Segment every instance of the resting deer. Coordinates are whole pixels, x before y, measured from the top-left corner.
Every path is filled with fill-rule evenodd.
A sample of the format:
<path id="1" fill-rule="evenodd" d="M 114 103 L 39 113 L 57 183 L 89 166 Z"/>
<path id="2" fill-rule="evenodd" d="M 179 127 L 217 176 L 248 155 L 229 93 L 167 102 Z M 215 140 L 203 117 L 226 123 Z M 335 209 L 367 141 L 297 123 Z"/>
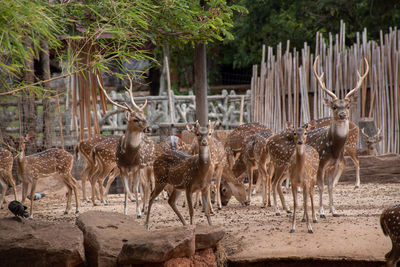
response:
<path id="1" fill-rule="evenodd" d="M 319 162 L 319 154 L 312 146 L 306 145 L 307 133 L 307 129 L 300 127 L 293 131 L 293 142 L 295 145 L 295 151 L 291 159 L 288 172 L 292 186 L 292 191 L 294 204 L 292 222 L 290 233 L 295 231 L 297 204 L 298 187 L 302 187 L 303 191 L 303 200 L 304 212 L 303 221 L 307 222 L 308 233 L 313 233 L 313 231 L 309 220 L 308 209 L 308 196 L 310 196 L 312 213 L 313 223 L 317 222 L 314 205 L 314 187 L 316 183 L 316 179 Z"/>
<path id="2" fill-rule="evenodd" d="M 384 137 L 380 135 L 381 131 L 381 129 L 378 129 L 378 131 L 375 135 L 371 137 L 367 135 L 364 131 L 364 127 L 361 132 L 362 134 L 363 139 L 366 144 L 367 148 L 366 149 L 359 152 L 359 155 L 370 155 L 377 156 L 378 154 L 377 148 L 376 147 L 377 143 L 381 141 L 383 138 Z"/>
<path id="3" fill-rule="evenodd" d="M 2 209 L 2 207 L 9 184 L 11 184 L 13 189 L 14 197 L 15 200 L 17 200 L 16 185 L 14 179 L 12 175 L 13 157 L 12 153 L 6 149 L 0 147 L 0 187 L 2 191 L 2 194 L 0 198 L 0 209 Z"/>
<path id="4" fill-rule="evenodd" d="M 360 186 L 360 170 L 359 161 L 356 148 L 358 139 L 359 139 L 359 127 L 354 123 L 350 121 L 349 122 L 349 129 L 344 147 L 345 152 L 349 155 L 355 165 L 356 173 L 356 177 L 355 188 L 359 188 Z M 325 118 L 319 119 L 315 121 L 315 128 L 320 128 L 331 125 L 332 118 L 331 117 L 327 117 Z M 344 166 L 345 162 L 344 162 L 340 165 Z"/>
<path id="5" fill-rule="evenodd" d="M 358 71 L 359 79 L 355 87 L 346 94 L 344 98 L 340 99 L 331 91 L 327 89 L 323 81 L 322 82 L 323 73 L 319 76 L 316 69 L 318 58 L 317 56 L 314 63 L 314 73 L 318 81 L 321 88 L 330 96 L 332 100 L 325 98 L 325 102 L 330 108 L 333 114 L 331 122 L 329 126 L 316 129 L 308 134 L 307 143 L 312 146 L 318 151 L 320 158 L 319 167 L 317 177 L 317 182 L 319 189 L 320 200 L 319 203 L 320 208 L 319 209 L 320 217 L 325 219 L 325 214 L 323 206 L 323 201 L 322 197 L 324 186 L 324 178 L 326 170 L 330 168 L 332 172 L 332 175 L 328 175 L 328 187 L 330 211 L 334 217 L 339 216 L 336 211 L 333 204 L 333 188 L 339 179 L 344 168 L 344 150 L 347 137 L 349 133 L 349 115 L 351 106 L 355 103 L 355 98 L 353 96 L 359 89 L 368 73 L 369 69 L 368 61 L 365 58 L 366 70 L 362 77 Z"/>
<path id="6" fill-rule="evenodd" d="M 380 217 L 380 224 L 382 229 L 385 236 L 389 236 L 392 242 L 392 248 L 385 256 L 386 262 L 388 267 L 395 267 L 400 260 L 400 206 L 399 204 L 385 209 L 382 213 Z"/>
<path id="7" fill-rule="evenodd" d="M 49 149 L 42 152 L 26 156 L 25 153 L 25 143 L 31 140 L 33 136 L 32 131 L 25 137 L 19 137 L 17 141 L 18 149 L 19 154 L 16 159 L 18 168 L 17 170 L 18 176 L 23 183 L 22 194 L 22 203 L 24 203 L 28 193 L 28 187 L 31 182 L 30 202 L 31 200 L 30 211 L 30 218 L 33 218 L 33 206 L 34 196 L 38 180 L 41 178 L 50 177 L 59 177 L 68 189 L 67 200 L 67 205 L 64 214 L 68 213 L 71 207 L 72 191 L 74 192 L 76 205 L 76 213 L 79 213 L 79 200 L 77 190 L 77 184 L 71 173 L 73 166 L 73 156 L 65 150 L 56 148 Z"/>
<path id="8" fill-rule="evenodd" d="M 92 151 L 95 146 L 106 140 L 118 140 L 120 136 L 108 135 L 103 135 L 97 134 L 80 141 L 74 146 L 74 153 L 78 159 L 78 155 L 82 155 L 85 160 L 85 165 L 80 175 L 81 179 L 82 187 L 83 199 L 88 202 L 90 201 L 86 194 L 86 182 L 89 177 L 95 172 L 96 168 L 96 163 L 91 156 Z M 92 188 L 93 191 L 96 188 Z"/>
<path id="9" fill-rule="evenodd" d="M 189 210 L 190 220 L 190 224 L 193 224 L 193 213 L 192 194 L 197 191 L 201 191 L 202 195 L 202 201 L 209 226 L 211 224 L 210 211 L 208 205 L 209 188 L 211 183 L 211 176 L 209 173 L 212 167 L 209 148 L 209 135 L 210 129 L 205 127 L 201 127 L 197 121 L 195 128 L 196 137 L 199 143 L 198 150 L 198 154 L 191 156 L 175 151 L 170 151 L 163 154 L 156 159 L 154 163 L 155 187 L 150 198 L 145 226 L 148 230 L 151 207 L 155 199 L 168 184 L 173 186 L 173 190 L 169 198 L 168 202 L 171 207 L 179 218 L 184 226 L 186 223 L 176 206 L 177 199 L 183 190 L 185 191 Z"/>
<path id="10" fill-rule="evenodd" d="M 138 192 L 140 170 L 144 168 L 153 162 L 153 153 L 146 142 L 143 141 L 144 132 L 149 132 L 149 126 L 145 116 L 144 111 L 147 105 L 147 100 L 142 107 L 137 106 L 133 98 L 132 87 L 132 81 L 128 75 L 130 87 L 126 89 L 129 94 L 131 103 L 136 110 L 134 110 L 126 103 L 121 105 L 113 101 L 108 95 L 102 85 L 99 76 L 97 77 L 100 88 L 103 92 L 108 100 L 114 105 L 125 110 L 126 110 L 125 117 L 127 121 L 127 127 L 123 136 L 121 136 L 117 149 L 116 156 L 116 161 L 124 187 L 125 196 L 124 207 L 124 214 L 127 214 L 128 195 L 130 195 L 129 181 L 129 177 L 132 177 L 133 181 L 133 192 L 135 193 L 136 201 L 137 218 L 141 218 L 141 210 L 139 205 Z"/>

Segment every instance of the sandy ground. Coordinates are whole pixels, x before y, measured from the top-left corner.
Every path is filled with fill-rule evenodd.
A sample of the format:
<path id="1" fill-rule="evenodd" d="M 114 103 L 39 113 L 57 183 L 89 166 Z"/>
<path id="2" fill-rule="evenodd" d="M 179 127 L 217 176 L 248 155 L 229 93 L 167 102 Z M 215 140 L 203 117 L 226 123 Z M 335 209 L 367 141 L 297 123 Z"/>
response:
<path id="1" fill-rule="evenodd" d="M 216 212 L 212 217 L 213 224 L 225 226 L 227 234 L 222 241 L 230 261 L 258 261 L 268 258 L 302 258 L 362 260 L 383 261 L 385 253 L 389 251 L 391 247 L 390 239 L 384 236 L 379 224 L 379 216 L 383 209 L 391 204 L 400 204 L 400 183 L 390 183 L 380 184 L 374 183 L 362 184 L 360 189 L 354 189 L 354 183 L 339 183 L 334 192 L 335 207 L 342 216 L 334 219 L 328 212 L 326 219 L 318 219 L 318 223 L 312 225 L 314 233 L 309 235 L 305 223 L 301 223 L 302 207 L 298 212 L 296 228 L 296 232 L 290 235 L 290 216 L 283 212 L 281 216 L 275 216 L 272 207 L 261 209 L 261 197 L 257 195 L 253 197 L 251 206 L 243 207 L 233 198 L 228 206 Z M 74 199 L 70 214 L 62 215 L 66 204 L 65 189 L 59 180 L 44 179 L 39 182 L 37 192 L 43 192 L 47 195 L 38 201 L 34 201 L 34 220 L 65 221 L 74 223 L 76 216 Z M 168 205 L 166 200 L 161 199 L 153 205 L 150 226 L 150 230 L 160 229 L 171 226 L 177 226 L 181 225 L 177 217 Z M 123 194 L 109 195 L 109 206 L 99 205 L 94 207 L 91 203 L 81 201 L 80 213 L 90 210 L 100 210 L 116 212 L 123 212 Z M 206 219 L 200 210 L 195 210 L 195 224 L 207 224 Z M 0 210 L 0 218 L 12 216 L 6 207 Z M 129 215 L 136 217 L 135 212 L 135 203 L 129 202 Z M 291 194 L 284 194 L 288 204 L 293 205 Z M 188 222 L 188 212 L 186 208 L 179 208 Z M 324 197 L 325 210 L 329 211 L 327 206 L 328 198 L 325 192 Z M 137 219 L 139 224 L 144 224 L 145 218 Z M 12 195 L 7 195 L 7 201 L 13 200 Z M 22 197 L 18 186 L 18 198 Z M 318 203 L 318 193 L 314 199 Z M 299 199 L 302 204 L 302 198 L 300 194 Z M 79 190 L 80 198 L 83 194 Z"/>

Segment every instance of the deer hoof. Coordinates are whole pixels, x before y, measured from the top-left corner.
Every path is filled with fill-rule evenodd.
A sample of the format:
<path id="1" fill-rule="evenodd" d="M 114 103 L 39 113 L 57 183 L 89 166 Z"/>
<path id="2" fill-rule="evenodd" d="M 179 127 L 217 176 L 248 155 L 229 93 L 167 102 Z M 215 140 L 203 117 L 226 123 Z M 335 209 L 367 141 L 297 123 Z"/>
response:
<path id="1" fill-rule="evenodd" d="M 326 218 L 325 214 L 320 214 L 320 218 Z"/>
<path id="2" fill-rule="evenodd" d="M 294 233 L 296 231 L 293 229 L 291 229 L 289 233 Z"/>
<path id="3" fill-rule="evenodd" d="M 310 229 L 309 228 L 308 233 L 312 234 L 313 232 L 314 231 Z"/>
<path id="4" fill-rule="evenodd" d="M 64 210 L 64 215 L 68 214 L 68 213 L 67 209 L 65 212 Z"/>
<path id="5" fill-rule="evenodd" d="M 275 214 L 276 216 L 280 216 L 281 215 L 280 212 L 276 212 Z"/>
<path id="6" fill-rule="evenodd" d="M 306 222 L 306 220 L 304 218 L 300 221 L 302 222 Z"/>
<path id="7" fill-rule="evenodd" d="M 313 223 L 317 223 L 319 222 L 315 219 L 314 218 Z"/>
<path id="8" fill-rule="evenodd" d="M 142 217 L 139 213 L 137 216 L 138 220 L 139 219 Z"/>
<path id="9" fill-rule="evenodd" d="M 359 189 L 361 187 L 359 185 L 355 185 L 354 189 Z"/>
<path id="10" fill-rule="evenodd" d="M 289 214 L 291 214 L 293 212 L 290 210 L 285 211 Z"/>
<path id="11" fill-rule="evenodd" d="M 340 215 L 335 213 L 331 216 L 336 217 L 340 217 Z"/>
<path id="12" fill-rule="evenodd" d="M 79 210 L 77 210 L 76 209 L 75 214 L 78 214 L 79 212 Z"/>

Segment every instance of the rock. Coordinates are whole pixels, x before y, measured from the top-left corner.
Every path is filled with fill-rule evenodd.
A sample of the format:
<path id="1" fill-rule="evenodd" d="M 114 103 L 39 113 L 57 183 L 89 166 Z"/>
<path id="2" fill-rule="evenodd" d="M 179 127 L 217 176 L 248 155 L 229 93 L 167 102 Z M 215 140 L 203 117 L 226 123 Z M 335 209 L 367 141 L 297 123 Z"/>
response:
<path id="1" fill-rule="evenodd" d="M 192 257 L 178 258 L 174 258 L 169 260 L 165 262 L 163 266 L 166 267 L 215 267 L 217 266 L 215 254 L 213 253 L 213 249 L 209 248 L 208 249 L 196 251 L 195 255 L 191 256 Z"/>
<path id="2" fill-rule="evenodd" d="M 360 176 L 361 184 L 367 182 L 390 183 L 400 183 L 400 155 L 396 154 L 383 154 L 385 155 L 373 156 L 359 156 L 360 168 Z M 346 161 L 346 166 L 342 175 L 339 181 L 354 182 L 355 180 L 355 169 L 354 164 L 349 157 L 345 157 Z"/>
<path id="3" fill-rule="evenodd" d="M 208 248 L 213 248 L 223 237 L 225 233 L 225 232 L 223 228 L 224 227 L 218 226 L 197 225 L 195 229 L 195 235 L 196 251 Z"/>
<path id="4" fill-rule="evenodd" d="M 0 220 L 0 266 L 84 266 L 84 257 L 83 236 L 81 231 L 75 226 L 69 223 L 65 222 L 56 223 L 22 219 L 18 220 L 14 218 L 5 218 Z"/>
<path id="5" fill-rule="evenodd" d="M 145 231 L 143 226 L 138 224 L 134 218 L 118 213 L 95 211 L 89 211 L 80 215 L 76 220 L 76 224 L 83 232 L 86 257 L 88 266 L 117 266 L 117 258 L 123 246 L 127 236 L 131 236 L 138 232 L 143 232 Z"/>
<path id="6" fill-rule="evenodd" d="M 133 235 L 129 235 L 128 242 L 124 244 L 118 258 L 118 264 L 122 265 L 129 264 L 156 263 L 160 263 L 168 260 L 172 258 L 183 257 L 189 257 L 195 254 L 195 238 L 193 226 L 186 226 L 184 227 L 173 227 L 151 232 L 143 231 L 137 232 Z"/>

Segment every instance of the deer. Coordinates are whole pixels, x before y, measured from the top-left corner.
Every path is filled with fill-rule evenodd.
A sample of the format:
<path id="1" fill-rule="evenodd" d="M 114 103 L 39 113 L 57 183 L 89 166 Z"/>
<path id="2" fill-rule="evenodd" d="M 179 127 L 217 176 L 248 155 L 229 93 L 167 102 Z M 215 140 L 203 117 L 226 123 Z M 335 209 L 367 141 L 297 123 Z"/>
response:
<path id="1" fill-rule="evenodd" d="M 130 84 L 129 88 L 125 88 L 129 95 L 130 101 L 134 109 L 132 109 L 125 101 L 124 105 L 119 104 L 111 99 L 102 85 L 98 74 L 97 78 L 99 86 L 108 100 L 115 106 L 125 110 L 125 118 L 127 122 L 127 126 L 125 132 L 119 140 L 116 153 L 116 161 L 124 187 L 125 198 L 124 203 L 124 214 L 127 215 L 128 211 L 128 195 L 130 195 L 129 177 L 132 177 L 133 181 L 133 192 L 135 193 L 136 203 L 136 210 L 137 218 L 141 218 L 141 211 L 138 196 L 138 189 L 141 171 L 144 168 L 152 164 L 153 158 L 154 147 L 149 146 L 149 143 L 143 142 L 143 137 L 145 132 L 150 132 L 150 128 L 144 113 L 144 110 L 147 105 L 147 100 L 140 108 L 135 102 L 133 96 L 132 89 L 133 85 L 131 79 L 128 74 L 128 77 Z"/>
<path id="2" fill-rule="evenodd" d="M 320 158 L 319 166 L 317 176 L 317 182 L 319 190 L 319 213 L 321 218 L 326 218 L 323 206 L 323 201 L 322 197 L 324 186 L 324 177 L 327 169 L 329 168 L 333 175 L 328 175 L 328 185 L 329 203 L 330 211 L 334 217 L 340 216 L 336 211 L 333 204 L 333 187 L 338 181 L 344 168 L 344 151 L 345 145 L 349 132 L 349 123 L 350 108 L 355 103 L 356 97 L 353 96 L 359 89 L 368 73 L 369 69 L 368 60 L 364 58 L 366 69 L 364 74 L 362 75 L 358 71 L 358 80 L 356 86 L 347 93 L 343 98 L 339 98 L 331 91 L 326 88 L 325 84 L 322 80 L 324 73 L 318 76 L 317 67 L 318 56 L 317 56 L 313 65 L 314 74 L 321 88 L 331 99 L 325 98 L 324 100 L 325 104 L 329 106 L 333 115 L 329 126 L 316 129 L 308 133 L 307 144 L 312 146 L 318 151 Z"/>
<path id="3" fill-rule="evenodd" d="M 389 236 L 391 240 L 392 244 L 392 249 L 385 255 L 386 263 L 387 267 L 395 267 L 400 260 L 400 205 L 398 204 L 384 209 L 380 217 L 380 224 L 383 232 L 385 236 Z"/>
<path id="4" fill-rule="evenodd" d="M 272 133 L 272 130 L 263 125 L 259 123 L 248 123 L 239 126 L 232 131 L 228 136 L 226 140 L 225 147 L 228 163 L 229 168 L 232 169 L 235 162 L 238 158 L 243 145 L 246 138 L 255 133 L 260 132 L 267 132 Z"/>
<path id="5" fill-rule="evenodd" d="M 270 193 L 269 195 L 271 184 L 271 172 L 272 170 L 270 165 L 267 161 L 267 157 L 266 144 L 269 137 L 272 136 L 272 133 L 268 131 L 262 131 L 254 134 L 246 138 L 242 147 L 239 157 L 236 161 L 233 167 L 233 171 L 236 177 L 239 177 L 246 170 L 249 177 L 248 198 L 249 204 L 251 200 L 251 194 L 255 194 L 259 187 L 261 183 L 264 183 L 262 196 L 263 198 L 262 204 L 262 208 L 264 208 L 266 204 L 266 194 L 268 203 L 270 203 Z M 251 190 L 253 182 L 254 172 L 256 170 L 258 170 L 258 177 L 256 187 L 253 191 Z"/>
<path id="6" fill-rule="evenodd" d="M 209 226 L 211 223 L 210 211 L 208 205 L 209 189 L 212 177 L 209 173 L 212 171 L 211 154 L 209 149 L 210 131 L 210 126 L 206 127 L 201 127 L 197 120 L 195 127 L 195 131 L 198 144 L 198 154 L 190 156 L 184 153 L 176 151 L 169 151 L 157 157 L 154 163 L 155 187 L 150 197 L 145 225 L 145 228 L 148 229 L 151 209 L 153 203 L 156 198 L 168 184 L 172 186 L 173 190 L 168 200 L 169 204 L 178 217 L 184 226 L 186 223 L 176 206 L 177 199 L 182 192 L 185 191 L 187 200 L 190 218 L 190 224 L 193 224 L 193 213 L 192 194 L 197 191 L 201 191 L 202 195 L 202 201 Z"/>
<path id="7" fill-rule="evenodd" d="M 0 186 L 2 190 L 2 193 L 0 197 L 0 209 L 2 209 L 2 205 L 3 205 L 9 184 L 12 186 L 14 195 L 14 199 L 17 200 L 16 185 L 14 179 L 12 175 L 13 159 L 14 159 L 12 154 L 9 150 L 0 147 Z"/>
<path id="8" fill-rule="evenodd" d="M 59 177 L 67 188 L 68 189 L 67 198 L 67 205 L 64 214 L 68 214 L 71 208 L 72 192 L 75 194 L 76 209 L 75 213 L 79 213 L 79 200 L 76 180 L 73 177 L 71 173 L 73 166 L 73 156 L 68 152 L 62 149 L 56 148 L 47 149 L 45 151 L 27 156 L 25 154 L 25 149 L 26 143 L 30 141 L 34 136 L 34 132 L 29 132 L 26 137 L 22 136 L 16 140 L 18 155 L 16 159 L 17 165 L 17 173 L 19 178 L 22 182 L 22 203 L 24 203 L 28 193 L 28 187 L 31 183 L 30 202 L 30 218 L 33 219 L 33 204 L 36 187 L 39 179 L 47 177 Z"/>
<path id="9" fill-rule="evenodd" d="M 109 139 L 113 140 L 117 140 L 121 137 L 113 135 L 105 135 L 97 134 L 80 141 L 74 146 L 74 153 L 77 159 L 80 154 L 85 160 L 85 164 L 83 169 L 80 174 L 82 186 L 83 200 L 90 202 L 90 201 L 86 194 L 86 182 L 89 176 L 91 176 L 96 169 L 96 163 L 91 156 L 90 156 L 94 147 L 104 141 Z"/>
<path id="10" fill-rule="evenodd" d="M 357 149 L 356 148 L 357 142 L 359 138 L 359 127 L 354 123 L 350 121 L 349 122 L 349 132 L 348 132 L 346 140 L 344 149 L 348 156 L 349 155 L 353 162 L 355 166 L 356 174 L 355 189 L 358 189 L 360 186 L 360 169 Z M 327 126 L 329 126 L 333 118 L 329 117 L 325 117 L 317 120 L 315 120 L 315 128 L 321 128 Z M 342 165 L 343 167 L 345 163 L 343 161 Z"/>
<path id="11" fill-rule="evenodd" d="M 212 171 L 210 173 L 211 176 L 215 174 L 216 178 L 216 192 L 220 192 L 221 178 L 224 177 L 224 179 L 232 189 L 236 197 L 240 203 L 244 206 L 248 205 L 248 201 L 245 197 L 245 189 L 243 184 L 237 182 L 237 180 L 233 177 L 232 173 L 228 168 L 227 158 L 226 153 L 224 147 L 220 141 L 213 135 L 214 133 L 215 126 L 217 122 L 213 122 L 209 121 L 209 148 L 211 156 Z M 195 137 L 187 154 L 192 154 L 196 151 L 198 151 L 199 142 Z M 217 205 L 218 209 L 222 209 L 221 197 L 219 193 L 216 196 Z M 186 127 L 189 132 L 195 133 L 195 128 L 191 125 L 187 123 Z M 208 206 L 212 207 L 211 202 Z M 213 212 L 212 208 L 211 208 L 211 212 Z"/>
<path id="12" fill-rule="evenodd" d="M 311 146 L 306 144 L 308 129 L 303 127 L 300 127 L 293 131 L 293 142 L 295 145 L 295 150 L 291 158 L 288 169 L 288 173 L 292 187 L 293 200 L 294 204 L 293 208 L 292 223 L 290 233 L 295 233 L 297 202 L 298 187 L 302 187 L 303 191 L 303 197 L 304 215 L 302 221 L 307 223 L 308 233 L 313 233 L 308 214 L 308 197 L 310 197 L 313 222 L 316 223 L 317 219 L 315 214 L 314 201 L 314 188 L 316 183 L 317 173 L 319 165 L 319 155 L 316 149 Z"/>
<path id="13" fill-rule="evenodd" d="M 361 131 L 363 140 L 366 144 L 367 148 L 364 150 L 359 151 L 359 155 L 370 155 L 377 156 L 378 154 L 378 152 L 376 146 L 378 142 L 382 141 L 383 137 L 383 136 L 380 135 L 381 131 L 381 129 L 378 129 L 377 133 L 373 136 L 368 136 L 364 131 L 364 127 Z"/>

